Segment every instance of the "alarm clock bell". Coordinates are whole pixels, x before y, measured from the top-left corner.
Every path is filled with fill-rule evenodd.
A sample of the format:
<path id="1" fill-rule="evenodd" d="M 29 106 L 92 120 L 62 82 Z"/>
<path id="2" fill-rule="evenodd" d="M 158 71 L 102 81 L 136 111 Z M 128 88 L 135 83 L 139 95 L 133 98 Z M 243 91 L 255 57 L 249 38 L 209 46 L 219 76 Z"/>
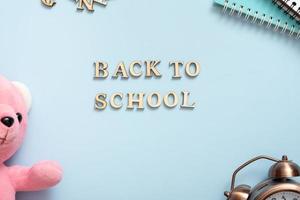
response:
<path id="1" fill-rule="evenodd" d="M 246 162 L 236 169 L 232 175 L 231 188 L 230 192 L 224 192 L 224 194 L 228 200 L 300 200 L 300 183 L 291 179 L 294 177 L 300 176 L 300 167 L 295 163 L 289 160 L 287 156 L 282 156 L 282 159 L 280 160 L 267 156 L 258 156 Z M 275 162 L 269 169 L 269 174 L 268 179 L 258 184 L 252 189 L 247 185 L 240 185 L 235 188 L 235 182 L 236 176 L 239 171 L 247 166 L 252 163 L 260 159 L 264 159 L 269 160 Z"/>

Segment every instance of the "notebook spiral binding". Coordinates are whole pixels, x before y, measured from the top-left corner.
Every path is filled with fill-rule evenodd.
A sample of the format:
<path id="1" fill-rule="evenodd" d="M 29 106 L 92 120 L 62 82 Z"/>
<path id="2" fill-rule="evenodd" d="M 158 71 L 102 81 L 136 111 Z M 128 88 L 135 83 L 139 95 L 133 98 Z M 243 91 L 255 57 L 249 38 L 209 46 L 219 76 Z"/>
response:
<path id="1" fill-rule="evenodd" d="M 273 2 L 281 8 L 285 10 L 284 11 L 292 17 L 297 21 L 300 22 L 300 0 L 273 0 Z"/>
<path id="2" fill-rule="evenodd" d="M 275 19 L 271 16 L 267 16 L 266 14 L 262 13 L 262 14 L 257 11 L 254 11 L 250 8 L 246 8 L 242 5 L 239 5 L 235 3 L 229 3 L 229 1 L 228 0 L 224 0 L 223 13 L 229 12 L 229 15 L 233 15 L 237 14 L 238 18 L 243 16 L 245 20 L 250 21 L 253 23 L 257 23 L 260 25 L 264 25 L 268 28 L 273 28 L 274 31 L 279 31 L 283 33 L 288 33 L 289 36 L 294 37 L 297 39 L 300 39 L 300 29 L 296 29 L 295 25 L 290 25 L 286 22 L 283 22 L 279 19 Z M 273 25 L 274 20 L 277 20 L 276 21 L 275 25 Z M 252 12 L 255 14 L 251 16 Z"/>

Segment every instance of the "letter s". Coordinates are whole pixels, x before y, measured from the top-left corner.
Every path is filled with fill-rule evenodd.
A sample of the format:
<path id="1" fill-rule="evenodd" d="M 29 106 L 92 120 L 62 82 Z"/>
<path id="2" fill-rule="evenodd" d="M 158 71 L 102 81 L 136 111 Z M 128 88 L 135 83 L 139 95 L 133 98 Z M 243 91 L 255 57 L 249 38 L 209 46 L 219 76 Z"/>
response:
<path id="1" fill-rule="evenodd" d="M 95 109 L 98 110 L 104 110 L 107 106 L 106 97 L 108 96 L 104 93 L 100 93 L 96 95 L 95 100 Z"/>

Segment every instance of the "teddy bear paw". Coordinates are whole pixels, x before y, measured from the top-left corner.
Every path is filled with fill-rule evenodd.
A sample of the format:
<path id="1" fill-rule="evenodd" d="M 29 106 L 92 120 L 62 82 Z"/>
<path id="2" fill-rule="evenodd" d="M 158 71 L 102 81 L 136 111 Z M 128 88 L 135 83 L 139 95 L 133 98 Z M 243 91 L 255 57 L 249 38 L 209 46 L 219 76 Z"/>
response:
<path id="1" fill-rule="evenodd" d="M 46 188 L 49 187 L 53 186 L 60 182 L 60 181 L 62 178 L 62 169 L 58 163 L 54 161 L 43 161 L 36 164 L 31 168 L 30 173 L 30 179 L 37 184 Z"/>

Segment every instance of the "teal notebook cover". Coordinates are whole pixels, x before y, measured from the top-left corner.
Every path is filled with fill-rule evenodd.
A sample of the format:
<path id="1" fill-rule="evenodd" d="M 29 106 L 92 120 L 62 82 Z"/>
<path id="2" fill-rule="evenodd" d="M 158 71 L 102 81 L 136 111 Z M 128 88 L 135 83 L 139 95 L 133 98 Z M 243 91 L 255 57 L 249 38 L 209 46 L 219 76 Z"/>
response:
<path id="1" fill-rule="evenodd" d="M 258 23 L 259 24 L 264 25 L 277 31 L 286 32 L 290 35 L 296 36 L 298 39 L 300 36 L 300 27 L 299 23 L 284 12 L 284 11 L 274 4 L 272 0 L 215 0 L 215 4 L 216 3 L 223 6 L 223 11 L 228 12 L 232 15 L 237 15 L 246 19 L 247 20 Z"/>

